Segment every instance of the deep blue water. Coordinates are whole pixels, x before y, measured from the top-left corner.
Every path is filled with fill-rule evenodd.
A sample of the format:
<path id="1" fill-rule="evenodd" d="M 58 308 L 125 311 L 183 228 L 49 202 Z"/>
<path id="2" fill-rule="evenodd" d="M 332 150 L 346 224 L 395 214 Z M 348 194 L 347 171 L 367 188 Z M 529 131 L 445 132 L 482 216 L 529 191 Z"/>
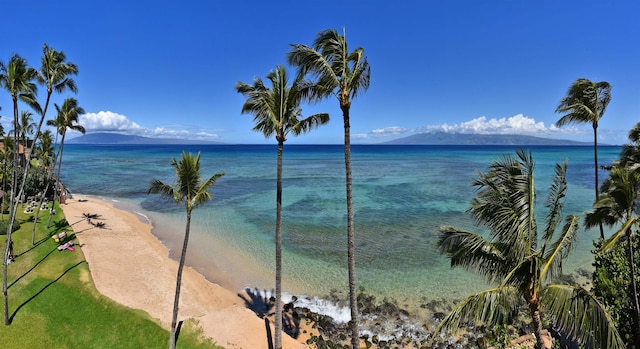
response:
<path id="1" fill-rule="evenodd" d="M 275 223 L 276 145 L 139 145 L 103 146 L 65 145 L 61 178 L 72 192 L 122 200 L 131 208 L 149 217 L 155 226 L 154 232 L 170 249 L 179 243 L 184 229 L 184 209 L 159 197 L 146 195 L 150 179 L 157 178 L 170 183 L 174 177 L 171 160 L 179 157 L 182 151 L 201 152 L 201 171 L 205 177 L 224 171 L 213 190 L 215 200 L 194 211 L 192 232 L 194 237 L 190 246 L 190 263 L 211 279 L 225 274 L 224 280 L 212 280 L 268 289 L 272 287 L 273 237 Z M 441 256 L 435 246 L 435 238 L 439 225 L 451 225 L 477 231 L 466 212 L 474 193 L 471 183 L 474 175 L 505 154 L 515 155 L 516 147 L 497 146 L 352 145 L 352 152 L 358 284 L 373 293 L 408 300 L 440 298 L 458 298 L 486 287 L 475 275 L 448 266 L 448 261 Z M 283 228 L 285 291 L 323 296 L 331 290 L 346 288 L 346 216 L 343 145 L 285 145 L 284 158 Z M 536 185 L 539 205 L 537 215 L 541 227 L 545 211 L 543 206 L 555 163 L 567 160 L 569 189 L 564 214 L 581 214 L 590 208 L 594 197 L 593 147 L 569 147 L 537 146 L 529 147 L 536 162 Z M 566 265 L 568 271 L 590 267 L 592 242 L 599 234 L 596 230 L 582 231 L 579 243 Z M 608 164 L 619 155 L 620 147 L 599 147 L 599 164 Z M 601 171 L 600 178 L 606 177 L 606 171 Z"/>

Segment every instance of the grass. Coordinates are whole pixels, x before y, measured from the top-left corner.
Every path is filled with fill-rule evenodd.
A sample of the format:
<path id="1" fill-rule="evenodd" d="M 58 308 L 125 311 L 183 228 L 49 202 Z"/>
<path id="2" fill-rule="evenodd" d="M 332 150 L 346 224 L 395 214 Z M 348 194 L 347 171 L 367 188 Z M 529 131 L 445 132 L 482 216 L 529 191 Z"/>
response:
<path id="1" fill-rule="evenodd" d="M 0 326 L 0 342 L 3 349 L 37 348 L 167 348 L 169 340 L 169 331 L 161 327 L 158 322 L 143 311 L 132 309 L 119 304 L 99 293 L 92 282 L 89 267 L 80 248 L 70 251 L 57 251 L 57 245 L 50 236 L 66 230 L 70 235 L 67 240 L 73 239 L 77 241 L 61 210 L 56 205 L 56 213 L 52 218 L 52 225 L 47 229 L 48 212 L 41 211 L 36 229 L 35 244 L 32 245 L 33 214 L 25 214 L 20 208 L 16 220 L 21 223 L 20 229 L 13 234 L 15 262 L 8 266 L 8 296 L 10 326 Z M 178 348 L 189 349 L 223 349 L 202 336 L 202 331 L 194 320 L 185 322 L 178 340 Z M 0 249 L 4 251 L 6 236 L 0 237 Z M 9 219 L 5 212 L 4 219 Z"/>

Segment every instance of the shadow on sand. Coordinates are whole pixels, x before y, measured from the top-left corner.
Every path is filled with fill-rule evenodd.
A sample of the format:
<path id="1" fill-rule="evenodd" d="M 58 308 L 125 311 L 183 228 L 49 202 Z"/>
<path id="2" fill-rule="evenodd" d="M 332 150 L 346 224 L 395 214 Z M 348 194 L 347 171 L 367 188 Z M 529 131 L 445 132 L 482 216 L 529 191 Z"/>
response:
<path id="1" fill-rule="evenodd" d="M 269 292 L 265 290 L 261 291 L 256 288 L 252 289 L 245 287 L 244 292 L 238 293 L 238 296 L 244 300 L 246 306 L 261 318 L 273 318 L 275 314 L 275 296 L 273 295 L 274 291 Z M 293 338 L 295 339 L 299 337 L 301 329 L 300 328 L 300 322 L 301 320 L 297 313 L 293 310 L 295 299 L 291 303 L 283 304 L 283 331 Z"/>

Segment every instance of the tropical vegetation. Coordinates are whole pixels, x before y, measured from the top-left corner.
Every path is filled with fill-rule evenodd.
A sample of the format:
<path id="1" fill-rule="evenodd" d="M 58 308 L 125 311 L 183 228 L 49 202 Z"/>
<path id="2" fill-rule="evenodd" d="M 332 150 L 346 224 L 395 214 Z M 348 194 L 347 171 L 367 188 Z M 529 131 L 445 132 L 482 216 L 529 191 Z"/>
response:
<path id="1" fill-rule="evenodd" d="M 174 158 L 171 164 L 175 171 L 175 181 L 173 185 L 165 183 L 158 179 L 153 179 L 148 190 L 148 194 L 159 194 L 164 197 L 169 198 L 177 204 L 184 203 L 186 214 L 186 222 L 184 239 L 177 272 L 176 283 L 176 287 L 170 332 L 170 349 L 176 349 L 176 339 L 177 321 L 182 275 L 185 262 L 189 238 L 192 210 L 205 203 L 213 199 L 213 195 L 210 191 L 214 185 L 217 179 L 225 174 L 220 172 L 201 182 L 200 163 L 200 153 L 194 156 L 192 153 L 183 152 L 180 161 Z"/>
<path id="2" fill-rule="evenodd" d="M 363 48 L 359 47 L 350 52 L 347 44 L 346 30 L 341 34 L 333 29 L 327 29 L 317 34 L 312 46 L 301 44 L 293 44 L 287 57 L 290 64 L 298 67 L 298 74 L 310 75 L 312 79 L 302 83 L 302 92 L 308 100 L 313 102 L 333 97 L 337 99 L 343 115 L 344 129 L 344 151 L 346 175 L 347 231 L 347 243 L 349 290 L 349 299 L 351 315 L 351 339 L 352 349 L 357 349 L 359 345 L 358 305 L 356 283 L 355 256 L 355 233 L 353 200 L 350 137 L 350 111 L 352 100 L 370 87 L 370 67 Z"/>
<path id="3" fill-rule="evenodd" d="M 511 322 L 522 300 L 528 308 L 537 349 L 550 347 L 543 340 L 543 313 L 554 324 L 554 328 L 582 345 L 596 345 L 602 348 L 625 348 L 625 344 L 619 336 L 614 323 L 603 304 L 592 294 L 582 287 L 567 284 L 553 283 L 562 272 L 562 263 L 576 242 L 580 219 L 574 215 L 567 216 L 563 224 L 562 211 L 567 190 L 566 176 L 567 162 L 557 165 L 546 203 L 547 212 L 544 224 L 539 225 L 535 215 L 536 191 L 534 184 L 534 162 L 531 154 L 519 149 L 515 158 L 507 155 L 491 164 L 486 172 L 479 173 L 473 184 L 477 191 L 468 210 L 476 223 L 486 228 L 486 233 L 474 233 L 449 226 L 441 227 L 439 243 L 442 252 L 450 258 L 452 266 L 459 266 L 478 273 L 491 282 L 497 283 L 495 287 L 467 297 L 440 323 L 436 332 L 454 330 L 466 322 L 495 326 Z"/>
<path id="4" fill-rule="evenodd" d="M 580 78 L 571 85 L 555 111 L 562 115 L 556 124 L 587 123 L 593 127 L 596 199 L 591 211 L 584 214 L 584 228 L 600 226 L 600 240 L 594 243 L 593 292 L 561 280 L 562 264 L 579 238 L 580 216 L 570 215 L 563 219 L 562 209 L 568 190 L 566 179 L 567 163 L 558 164 L 547 196 L 545 221 L 538 225 L 533 157 L 523 150 L 494 162 L 472 182 L 477 191 L 468 212 L 483 230 L 476 233 L 445 225 L 441 228 L 438 241 L 441 251 L 451 259 L 451 266 L 460 266 L 484 276 L 494 287 L 463 299 L 439 324 L 435 334 L 451 334 L 464 324 L 482 325 L 502 333 L 521 310 L 525 310 L 538 348 L 546 347 L 544 328 L 552 329 L 578 346 L 608 348 L 636 348 L 640 340 L 640 300 L 638 293 L 640 242 L 638 223 L 638 198 L 640 194 L 640 122 L 629 133 L 629 140 L 603 182 L 599 181 L 597 126 L 611 99 L 611 84 Z M 67 61 L 65 54 L 44 44 L 40 70 L 30 67 L 25 59 L 16 53 L 5 63 L 0 60 L 0 88 L 11 96 L 12 130 L 6 135 L 1 127 L 0 170 L 2 197 L 0 228 L 7 238 L 2 242 L 4 319 L 6 329 L 0 332 L 0 341 L 5 348 L 74 347 L 165 347 L 166 332 L 148 315 L 119 306 L 101 295 L 93 288 L 82 253 L 57 254 L 48 237 L 62 230 L 71 230 L 73 224 L 64 219 L 56 198 L 63 188 L 59 182 L 66 131 L 85 132 L 78 119 L 85 112 L 74 97 L 66 97 L 60 106 L 52 100 L 53 92 L 78 92 L 74 77 L 79 67 Z M 270 87 L 257 77 L 252 84 L 239 82 L 235 89 L 246 98 L 241 113 L 254 115 L 254 130 L 276 139 L 278 145 L 275 237 L 276 259 L 276 348 L 282 347 L 282 236 L 283 148 L 288 137 L 301 135 L 329 121 L 328 113 L 302 117 L 301 102 L 316 103 L 334 96 L 343 115 L 347 219 L 347 259 L 351 321 L 349 327 L 351 349 L 383 343 L 376 336 L 370 337 L 359 332 L 359 317 L 368 297 L 356 291 L 355 246 L 355 216 L 352 185 L 350 120 L 351 100 L 367 91 L 370 84 L 370 67 L 363 48 L 348 49 L 345 31 L 328 30 L 319 32 L 311 45 L 293 44 L 287 54 L 288 63 L 298 70 L 290 86 L 286 69 L 279 65 L 267 75 Z M 185 206 L 187 219 L 176 281 L 169 345 L 175 349 L 182 272 L 187 251 L 192 210 L 214 198 L 210 192 L 222 171 L 201 182 L 200 154 L 182 153 L 181 160 L 173 159 L 175 182 L 169 185 L 157 179 L 150 183 L 148 194 L 159 194 Z M 202 339 L 193 323 L 181 334 L 181 348 L 215 348 L 214 344 Z M 24 196 L 41 199 L 34 215 L 17 211 Z M 37 221 L 42 200 L 54 196 L 47 224 Z M 55 129 L 55 139 L 50 131 L 41 132 L 50 103 L 54 103 L 56 115 L 45 123 Z M 316 335 L 312 341 L 319 348 L 346 348 Z M 47 90 L 44 105 L 37 102 L 38 84 Z M 601 226 L 611 226 L 615 232 L 607 238 Z"/>
<path id="5" fill-rule="evenodd" d="M 277 154 L 277 173 L 275 247 L 276 264 L 275 291 L 275 331 L 274 345 L 276 349 L 282 349 L 283 306 L 282 301 L 282 238 L 281 234 L 282 222 L 282 200 L 283 172 L 282 165 L 284 144 L 289 134 L 296 136 L 308 132 L 321 125 L 326 124 L 329 120 L 329 115 L 325 113 L 316 114 L 303 118 L 300 104 L 303 98 L 300 87 L 302 76 L 300 75 L 293 81 L 292 85 L 288 87 L 288 77 L 284 66 L 278 65 L 275 70 L 270 72 L 267 76 L 272 88 L 266 87 L 262 79 L 255 77 L 253 85 L 237 82 L 236 90 L 247 98 L 242 108 L 242 113 L 254 114 L 254 131 L 261 132 L 268 138 L 275 135 L 278 147 Z"/>
<path id="6" fill-rule="evenodd" d="M 640 163 L 637 156 L 640 152 L 640 143 L 638 143 L 638 130 L 640 130 L 640 122 L 629 133 L 629 139 L 631 143 L 624 146 L 619 159 L 610 170 L 608 176 L 599 188 L 600 196 L 586 216 L 585 221 L 586 226 L 590 227 L 602 224 L 618 228 L 614 234 L 605 240 L 598 242 L 596 253 L 596 270 L 594 274 L 595 291 L 602 296 L 607 304 L 617 308 L 618 314 L 618 326 L 629 343 L 640 343 L 640 301 L 637 282 L 637 249 L 638 220 L 640 216 L 639 206 L 640 184 Z M 624 248 L 626 257 L 624 263 L 619 257 Z M 616 290 L 608 286 L 615 286 L 623 286 Z M 611 297 L 612 292 L 620 297 Z M 605 261 L 602 257 L 609 258 L 609 262 Z M 626 306 L 620 308 L 621 303 Z"/>

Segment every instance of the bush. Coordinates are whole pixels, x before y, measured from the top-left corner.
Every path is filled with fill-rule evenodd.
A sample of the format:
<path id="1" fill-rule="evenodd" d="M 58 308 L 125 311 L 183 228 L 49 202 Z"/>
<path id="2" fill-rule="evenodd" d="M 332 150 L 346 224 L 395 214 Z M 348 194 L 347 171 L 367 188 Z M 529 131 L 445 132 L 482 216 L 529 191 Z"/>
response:
<path id="1" fill-rule="evenodd" d="M 5 220 L 0 220 L 0 235 L 6 235 L 7 232 L 8 218 L 5 218 Z M 12 232 L 14 232 L 20 229 L 20 223 L 16 220 L 13 225 Z"/>
<path id="2" fill-rule="evenodd" d="M 632 343 L 634 321 L 632 301 L 632 297 L 629 278 L 630 270 L 628 259 L 628 245 L 627 238 L 623 237 L 621 241 L 608 252 L 598 252 L 599 244 L 596 244 L 595 256 L 593 280 L 593 292 L 607 307 L 616 325 L 617 330 L 622 338 L 629 343 Z M 634 256 L 636 268 L 635 280 L 640 280 L 640 239 L 637 234 L 633 234 L 632 239 L 634 250 Z M 639 346 L 629 346 L 629 348 L 636 348 Z"/>

